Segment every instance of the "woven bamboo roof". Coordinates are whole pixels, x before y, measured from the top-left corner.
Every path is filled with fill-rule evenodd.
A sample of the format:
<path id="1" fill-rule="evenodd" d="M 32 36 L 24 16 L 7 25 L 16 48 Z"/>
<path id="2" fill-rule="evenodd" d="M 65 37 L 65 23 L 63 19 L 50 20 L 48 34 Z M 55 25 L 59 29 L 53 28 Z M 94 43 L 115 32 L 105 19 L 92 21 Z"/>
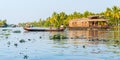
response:
<path id="1" fill-rule="evenodd" d="M 70 21 L 107 21 L 105 22 L 109 21 L 107 19 L 103 19 L 99 18 L 100 19 L 94 19 L 86 18 L 83 18 L 79 19 L 74 19 Z"/>

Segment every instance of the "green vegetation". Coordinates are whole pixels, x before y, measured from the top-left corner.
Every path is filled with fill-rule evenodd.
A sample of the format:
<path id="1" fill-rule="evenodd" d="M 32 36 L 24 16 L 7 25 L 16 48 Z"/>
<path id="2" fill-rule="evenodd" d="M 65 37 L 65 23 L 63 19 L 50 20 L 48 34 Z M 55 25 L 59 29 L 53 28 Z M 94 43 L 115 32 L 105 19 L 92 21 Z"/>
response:
<path id="1" fill-rule="evenodd" d="M 22 43 L 24 43 L 27 42 L 23 39 L 22 38 L 19 42 Z"/>
<path id="2" fill-rule="evenodd" d="M 9 36 L 11 34 L 4 34 L 5 36 Z"/>
<path id="3" fill-rule="evenodd" d="M 101 16 L 105 16 L 102 18 L 105 18 L 111 21 L 107 22 L 110 24 L 108 25 L 117 26 L 118 23 L 120 23 L 119 19 L 120 21 L 120 7 L 114 6 L 112 8 L 108 8 L 104 11 L 99 13 L 95 13 L 87 11 L 83 12 L 84 13 L 76 12 L 75 10 L 75 12 L 71 14 L 67 14 L 64 12 L 56 13 L 58 12 L 53 12 L 52 16 L 49 17 L 44 20 L 45 19 L 40 19 L 39 21 L 29 22 L 29 23 L 35 27 L 50 27 L 48 26 L 53 25 L 53 27 L 59 27 L 62 23 L 66 28 L 68 25 L 69 20 L 80 18 L 91 16 L 97 15 Z M 19 25 L 24 26 L 25 26 L 25 23 L 19 23 Z"/>
<path id="4" fill-rule="evenodd" d="M 21 31 L 19 30 L 15 30 L 17 31 L 13 31 L 13 33 L 21 33 Z"/>
<path id="5" fill-rule="evenodd" d="M 62 34 L 57 34 L 53 35 L 50 39 L 57 40 L 63 39 L 67 39 L 68 37 Z"/>
<path id="6" fill-rule="evenodd" d="M 0 20 L 0 27 L 7 27 L 7 22 L 6 24 L 7 20 Z"/>
<path id="7" fill-rule="evenodd" d="M 110 19 L 110 20 L 109 24 L 117 26 L 118 24 L 119 23 L 120 23 L 119 19 L 120 21 L 120 7 L 114 6 L 111 8 L 107 8 L 105 12 L 104 11 L 104 16 L 105 14 L 106 18 Z"/>

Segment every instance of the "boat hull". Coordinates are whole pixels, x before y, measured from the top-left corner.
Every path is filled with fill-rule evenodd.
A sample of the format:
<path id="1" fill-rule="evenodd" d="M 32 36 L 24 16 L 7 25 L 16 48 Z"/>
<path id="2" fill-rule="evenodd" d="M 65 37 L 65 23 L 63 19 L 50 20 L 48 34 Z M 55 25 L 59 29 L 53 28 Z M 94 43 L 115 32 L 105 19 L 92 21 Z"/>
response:
<path id="1" fill-rule="evenodd" d="M 64 31 L 64 29 L 41 29 L 29 28 L 24 28 L 24 30 L 29 31 Z"/>

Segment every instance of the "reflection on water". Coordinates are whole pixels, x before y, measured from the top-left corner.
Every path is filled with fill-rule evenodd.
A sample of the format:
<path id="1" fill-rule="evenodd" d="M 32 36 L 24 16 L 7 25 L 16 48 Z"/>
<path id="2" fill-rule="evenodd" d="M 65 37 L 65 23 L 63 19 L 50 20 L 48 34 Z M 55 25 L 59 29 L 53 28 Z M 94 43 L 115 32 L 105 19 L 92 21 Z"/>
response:
<path id="1" fill-rule="evenodd" d="M 70 30 L 68 31 L 69 35 L 68 33 L 69 37 L 69 42 L 73 44 L 96 44 L 94 45 L 103 44 L 114 44 L 115 43 L 120 44 L 120 38 L 119 34 L 120 32 L 116 31 L 108 30 Z"/>
<path id="2" fill-rule="evenodd" d="M 0 60 L 10 60 L 8 59 L 15 60 L 119 60 L 120 58 L 120 45 L 112 44 L 112 40 L 118 39 L 118 33 L 114 32 L 115 31 L 95 30 L 87 30 L 89 31 L 83 30 L 70 30 L 63 32 L 31 32 L 25 31 L 21 28 L 1 28 L 0 31 Z M 66 36 L 70 38 L 66 39 L 62 39 L 54 40 L 50 40 L 50 36 L 51 37 L 56 34 L 61 34 Z M 13 32 L 15 31 L 20 31 L 18 32 Z M 111 42 L 110 43 L 110 44 L 107 43 Z M 94 55 L 94 59 L 93 57 Z"/>
<path id="3" fill-rule="evenodd" d="M 120 32 L 116 31 L 100 30 L 72 30 L 70 31 L 69 32 L 69 37 L 72 39 L 81 39 L 92 40 L 90 39 L 95 40 L 103 40 L 101 39 L 110 40 L 116 40 L 114 39 L 119 40 L 120 35 L 119 37 L 118 35 Z"/>

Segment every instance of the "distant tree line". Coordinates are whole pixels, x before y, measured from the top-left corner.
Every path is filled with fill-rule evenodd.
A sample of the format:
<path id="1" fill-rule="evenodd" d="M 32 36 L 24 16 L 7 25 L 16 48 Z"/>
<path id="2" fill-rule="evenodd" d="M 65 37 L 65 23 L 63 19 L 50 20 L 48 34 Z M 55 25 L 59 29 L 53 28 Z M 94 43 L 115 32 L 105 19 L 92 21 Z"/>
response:
<path id="1" fill-rule="evenodd" d="M 8 20 L 0 20 L 0 27 L 7 27 L 8 26 L 7 21 Z"/>
<path id="2" fill-rule="evenodd" d="M 62 24 L 67 27 L 68 25 L 69 20 L 80 18 L 86 17 L 84 18 L 91 16 L 97 15 L 100 16 L 105 16 L 103 17 L 109 20 L 109 25 L 112 25 L 117 26 L 118 23 L 120 23 L 120 7 L 116 6 L 111 7 L 113 8 L 106 8 L 106 10 L 102 12 L 98 13 L 95 13 L 87 11 L 83 12 L 84 13 L 76 12 L 76 11 L 71 14 L 67 14 L 64 12 L 56 13 L 58 12 L 53 12 L 52 16 L 49 17 L 44 20 L 45 19 L 41 19 L 38 21 L 29 22 L 29 24 L 33 25 L 35 27 L 48 27 L 52 25 L 54 26 L 52 27 L 58 27 Z M 24 26 L 25 26 L 26 23 L 19 23 L 19 25 Z"/>
<path id="3" fill-rule="evenodd" d="M 8 24 L 6 19 L 4 20 L 0 20 L 0 27 L 17 27 L 17 25 L 13 24 Z"/>

